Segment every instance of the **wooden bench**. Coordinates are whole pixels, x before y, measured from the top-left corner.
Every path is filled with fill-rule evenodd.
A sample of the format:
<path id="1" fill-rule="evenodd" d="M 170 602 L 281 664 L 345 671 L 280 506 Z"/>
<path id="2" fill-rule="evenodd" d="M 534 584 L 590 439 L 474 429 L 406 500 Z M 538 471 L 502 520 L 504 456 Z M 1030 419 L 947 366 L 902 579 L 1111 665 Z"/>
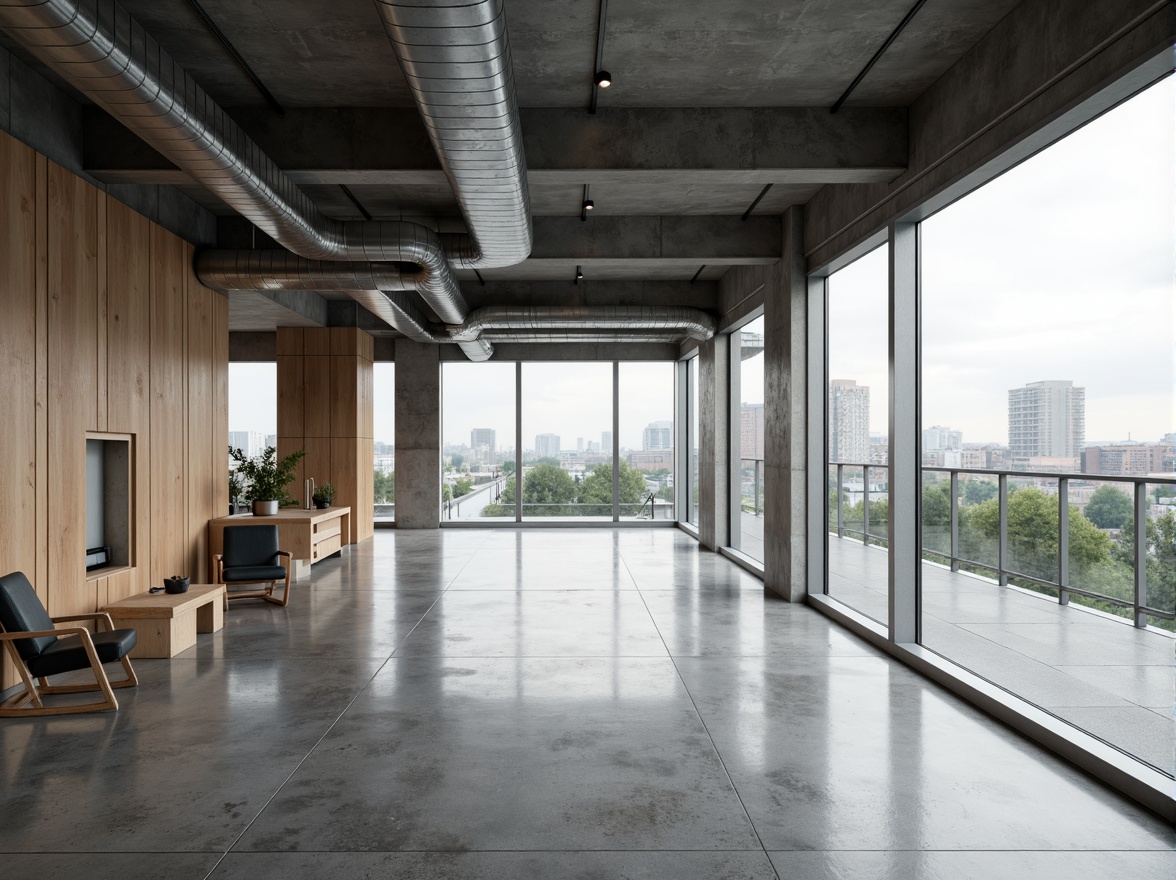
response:
<path id="1" fill-rule="evenodd" d="M 137 644 L 129 656 L 136 659 L 151 658 L 169 658 L 195 645 L 197 632 L 205 633 L 218 631 L 223 627 L 225 586 L 221 585 L 191 585 L 188 591 L 182 594 L 154 593 L 141 593 L 108 605 L 102 609 L 110 614 L 116 628 L 134 628 L 137 632 Z"/>

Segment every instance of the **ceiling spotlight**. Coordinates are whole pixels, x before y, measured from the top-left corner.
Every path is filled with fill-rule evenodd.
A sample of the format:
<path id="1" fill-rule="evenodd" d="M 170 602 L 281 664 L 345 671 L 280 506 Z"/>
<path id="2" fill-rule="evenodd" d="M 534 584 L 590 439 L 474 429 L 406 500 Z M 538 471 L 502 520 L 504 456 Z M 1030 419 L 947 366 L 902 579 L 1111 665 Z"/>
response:
<path id="1" fill-rule="evenodd" d="M 576 269 L 575 278 L 576 281 L 582 280 L 584 277 L 581 266 L 577 265 Z"/>
<path id="2" fill-rule="evenodd" d="M 603 70 L 601 70 L 596 73 L 594 83 L 600 88 L 609 88 L 612 84 L 612 78 L 610 72 Z"/>
<path id="3" fill-rule="evenodd" d="M 582 204 L 582 211 L 592 211 L 594 208 L 594 202 L 590 199 L 585 199 Z"/>

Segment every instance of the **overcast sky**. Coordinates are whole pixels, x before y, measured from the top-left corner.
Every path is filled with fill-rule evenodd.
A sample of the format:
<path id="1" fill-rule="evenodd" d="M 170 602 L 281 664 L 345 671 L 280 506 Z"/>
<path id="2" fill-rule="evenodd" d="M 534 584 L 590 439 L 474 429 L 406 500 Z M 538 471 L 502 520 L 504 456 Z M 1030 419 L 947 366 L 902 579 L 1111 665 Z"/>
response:
<path id="1" fill-rule="evenodd" d="M 1154 439 L 1176 429 L 1176 79 L 1169 78 L 923 222 L 923 425 L 941 424 L 963 431 L 965 442 L 1007 442 L 1007 391 L 1033 381 L 1066 378 L 1085 388 L 1087 440 Z M 856 380 L 871 387 L 871 431 L 884 434 L 887 427 L 887 254 L 881 247 L 830 278 L 830 377 Z M 556 363 L 524 365 L 524 448 L 532 447 L 535 433 L 559 433 L 564 449 L 574 449 L 577 436 L 596 441 L 611 428 L 611 364 Z M 468 443 L 471 427 L 494 427 L 500 447 L 514 444 L 514 364 L 446 363 L 443 441 Z M 672 372 L 670 364 L 625 364 L 621 376 L 621 446 L 640 449 L 642 430 L 649 422 L 672 418 Z M 276 432 L 275 369 L 274 364 L 231 364 L 229 429 Z M 375 366 L 375 439 L 394 440 L 392 364 Z M 762 356 L 743 363 L 743 401 L 762 401 Z"/>
<path id="2" fill-rule="evenodd" d="M 923 425 L 941 424 L 964 431 L 964 442 L 1007 441 L 1007 391 L 1034 381 L 1065 378 L 1086 389 L 1087 440 L 1154 440 L 1176 428 L 1174 374 L 1176 261 L 1176 80 L 1170 77 L 922 223 L 923 328 Z M 851 378 L 871 386 L 871 431 L 886 431 L 886 323 L 887 255 L 883 247 L 833 276 L 830 283 L 830 377 Z"/>

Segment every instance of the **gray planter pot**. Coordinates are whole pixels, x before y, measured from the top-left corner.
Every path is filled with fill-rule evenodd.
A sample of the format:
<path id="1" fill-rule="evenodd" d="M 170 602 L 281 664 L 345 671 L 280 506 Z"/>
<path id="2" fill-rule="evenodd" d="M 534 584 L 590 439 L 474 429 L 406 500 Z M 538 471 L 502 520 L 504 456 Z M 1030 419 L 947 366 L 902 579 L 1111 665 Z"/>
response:
<path id="1" fill-rule="evenodd" d="M 253 515 L 258 516 L 270 516 L 275 515 L 278 511 L 279 503 L 276 499 L 269 501 L 252 501 Z"/>

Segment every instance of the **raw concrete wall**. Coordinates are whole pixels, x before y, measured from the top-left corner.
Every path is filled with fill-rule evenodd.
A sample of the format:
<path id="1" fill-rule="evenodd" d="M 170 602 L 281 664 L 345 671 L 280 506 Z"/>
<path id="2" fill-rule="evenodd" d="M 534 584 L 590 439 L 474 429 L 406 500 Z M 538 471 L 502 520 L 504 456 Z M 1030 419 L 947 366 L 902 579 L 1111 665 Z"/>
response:
<path id="1" fill-rule="evenodd" d="M 439 346 L 397 339 L 395 350 L 396 376 L 395 388 L 396 508 L 396 525 L 398 529 L 436 529 L 439 524 L 440 494 L 440 383 Z"/>
<path id="2" fill-rule="evenodd" d="M 810 271 L 823 267 L 860 242 L 943 193 L 954 199 L 967 190 L 967 178 L 990 162 L 1004 168 L 1065 134 L 1086 116 L 1067 117 L 1078 105 L 1147 64 L 1154 65 L 1154 73 L 1145 73 L 1131 82 L 1121 83 L 1120 94 L 1105 96 L 1108 102 L 1119 100 L 1172 68 L 1170 49 L 1176 41 L 1176 3 L 1153 0 L 1024 0 L 911 106 L 908 170 L 887 184 L 826 185 L 806 206 L 805 254 Z M 1015 144 L 1022 149 L 1005 156 Z"/>
<path id="3" fill-rule="evenodd" d="M 803 601 L 808 592 L 806 561 L 806 492 L 808 475 L 806 468 L 806 361 L 807 276 L 803 251 L 804 207 L 794 206 L 784 216 L 783 260 L 765 294 L 765 499 L 764 522 L 765 543 L 765 586 L 789 601 Z"/>
<path id="4" fill-rule="evenodd" d="M 83 167 L 83 108 L 76 100 L 4 48 L 0 46 L 0 128 L 22 142 L 162 227 L 193 244 L 210 245 L 216 242 L 216 222 L 214 216 L 172 186 L 150 185 L 107 185 L 87 174 Z"/>
<path id="5" fill-rule="evenodd" d="M 698 522 L 700 543 L 712 551 L 729 543 L 729 495 L 728 484 L 729 438 L 729 335 L 719 334 L 699 346 L 699 384 L 699 511 Z"/>

